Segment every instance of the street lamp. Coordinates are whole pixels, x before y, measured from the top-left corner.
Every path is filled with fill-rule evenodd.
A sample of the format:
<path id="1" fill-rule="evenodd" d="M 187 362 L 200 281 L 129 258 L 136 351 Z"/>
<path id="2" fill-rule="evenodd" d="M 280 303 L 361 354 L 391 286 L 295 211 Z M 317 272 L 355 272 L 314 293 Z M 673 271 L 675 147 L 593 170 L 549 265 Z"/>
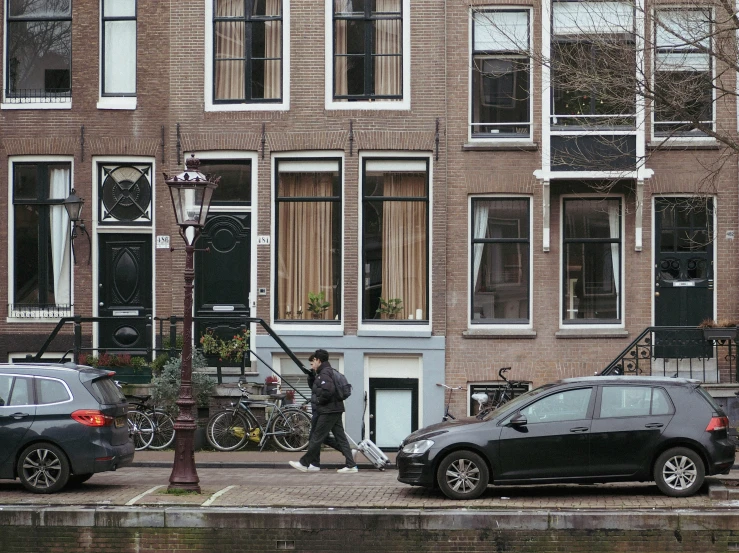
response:
<path id="1" fill-rule="evenodd" d="M 91 246 L 91 241 L 90 236 L 86 229 L 83 219 L 81 217 L 82 211 L 84 204 L 84 200 L 76 195 L 76 190 L 72 187 L 70 194 L 63 202 L 65 209 L 72 224 L 71 236 L 70 237 L 73 257 L 76 265 L 76 257 L 74 247 L 74 241 L 77 236 L 77 228 L 87 236 L 90 247 L 90 254 L 88 257 L 88 264 L 90 264 Z"/>
<path id="2" fill-rule="evenodd" d="M 213 193 L 221 177 L 213 179 L 199 172 L 200 161 L 193 155 L 186 162 L 186 171 L 171 178 L 164 172 L 165 181 L 169 188 L 179 232 L 185 242 L 186 259 L 184 276 L 185 284 L 184 288 L 183 339 L 181 370 L 181 383 L 178 400 L 179 414 L 174 425 L 176 432 L 175 457 L 168 490 L 189 490 L 199 492 L 200 488 L 194 460 L 194 433 L 196 428 L 194 412 L 195 401 L 192 394 L 192 314 L 194 267 L 193 258 L 195 249 L 193 245 L 199 236 L 205 222 Z M 194 229 L 188 239 L 188 229 Z"/>

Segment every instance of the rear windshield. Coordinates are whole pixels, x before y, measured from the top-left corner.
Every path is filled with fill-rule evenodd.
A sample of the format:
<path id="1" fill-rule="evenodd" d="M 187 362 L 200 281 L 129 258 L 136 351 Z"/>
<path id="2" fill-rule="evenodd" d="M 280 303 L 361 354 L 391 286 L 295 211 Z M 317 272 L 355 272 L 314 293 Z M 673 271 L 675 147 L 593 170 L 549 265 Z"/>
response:
<path id="1" fill-rule="evenodd" d="M 704 397 L 715 410 L 721 410 L 721 407 L 717 404 L 712 396 L 706 391 L 702 388 L 697 386 L 696 391 L 703 397 Z"/>
<path id="2" fill-rule="evenodd" d="M 117 404 L 126 401 L 125 395 L 122 392 L 115 384 L 111 378 L 106 376 L 94 380 L 86 385 L 95 398 L 102 404 Z"/>

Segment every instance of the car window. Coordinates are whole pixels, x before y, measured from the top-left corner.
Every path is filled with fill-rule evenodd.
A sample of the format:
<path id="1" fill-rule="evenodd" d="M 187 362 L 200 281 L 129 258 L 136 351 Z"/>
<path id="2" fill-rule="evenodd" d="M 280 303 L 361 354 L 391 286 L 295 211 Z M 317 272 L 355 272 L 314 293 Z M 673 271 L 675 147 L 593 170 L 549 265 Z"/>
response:
<path id="1" fill-rule="evenodd" d="M 10 396 L 10 401 L 6 404 L 14 406 L 20 406 L 31 405 L 34 403 L 33 398 L 32 378 L 26 377 L 15 377 Z"/>
<path id="2" fill-rule="evenodd" d="M 648 386 L 607 386 L 602 388 L 600 415 L 601 418 L 639 416 L 649 415 L 650 411 L 652 388 Z"/>
<path id="3" fill-rule="evenodd" d="M 0 375 L 0 406 L 6 405 L 9 399 L 11 387 L 13 381 L 13 377 L 8 375 Z"/>
<path id="4" fill-rule="evenodd" d="M 37 402 L 39 405 L 46 404 L 58 403 L 66 401 L 70 399 L 70 396 L 65 385 L 61 381 L 43 378 L 37 378 L 36 380 Z"/>
<path id="5" fill-rule="evenodd" d="M 652 393 L 652 406 L 651 415 L 661 415 L 670 414 L 672 411 L 672 404 L 666 391 L 662 388 L 653 388 Z"/>
<path id="6" fill-rule="evenodd" d="M 532 423 L 562 421 L 575 420 L 586 418 L 589 404 L 592 392 L 592 388 L 581 388 L 583 389 L 568 390 L 547 396 L 521 410 L 520 413 L 526 416 L 528 423 Z"/>
<path id="7" fill-rule="evenodd" d="M 97 401 L 103 404 L 117 404 L 126 401 L 125 395 L 121 391 L 109 377 L 105 377 L 94 380 L 90 383 L 85 385 L 91 392 Z"/>

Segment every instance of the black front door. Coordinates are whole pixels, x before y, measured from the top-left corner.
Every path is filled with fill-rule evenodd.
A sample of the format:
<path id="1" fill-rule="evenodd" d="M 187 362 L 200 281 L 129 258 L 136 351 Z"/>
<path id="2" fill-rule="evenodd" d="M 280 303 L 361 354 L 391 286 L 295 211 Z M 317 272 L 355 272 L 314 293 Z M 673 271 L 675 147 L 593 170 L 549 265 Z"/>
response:
<path id="1" fill-rule="evenodd" d="M 151 329 L 146 327 L 150 322 L 149 318 L 152 314 L 152 240 L 150 235 L 140 234 L 112 234 L 100 233 L 99 238 L 99 276 L 98 313 L 100 317 L 109 318 L 99 323 L 99 351 L 109 350 L 113 353 L 145 354 L 151 346 Z"/>
<path id="2" fill-rule="evenodd" d="M 224 338 L 240 327 L 238 322 L 225 322 L 219 318 L 228 317 L 249 316 L 250 264 L 250 214 L 246 213 L 217 214 L 209 216 L 198 242 L 195 260 L 195 315 L 197 323 L 195 327 L 195 340 L 197 344 L 200 337 L 207 329 L 211 329 Z"/>
<path id="3" fill-rule="evenodd" d="M 694 328 L 704 320 L 713 318 L 713 300 L 714 270 L 712 228 L 713 206 L 712 200 L 695 198 L 662 198 L 655 201 L 655 326 L 670 326 L 693 327 L 682 331 L 662 331 L 655 336 L 655 357 L 704 357 L 706 353 L 700 332 Z"/>

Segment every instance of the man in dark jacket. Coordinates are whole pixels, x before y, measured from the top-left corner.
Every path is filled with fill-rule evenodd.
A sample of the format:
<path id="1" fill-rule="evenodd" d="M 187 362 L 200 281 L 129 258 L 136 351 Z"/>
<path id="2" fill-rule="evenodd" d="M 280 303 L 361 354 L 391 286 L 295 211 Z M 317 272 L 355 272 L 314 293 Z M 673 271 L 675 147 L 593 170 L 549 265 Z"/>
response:
<path id="1" fill-rule="evenodd" d="M 313 412 L 313 422 L 307 451 L 300 461 L 289 461 L 292 467 L 303 472 L 314 472 L 320 470 L 320 454 L 321 446 L 325 442 L 343 453 L 346 460 L 346 466 L 338 470 L 339 473 L 356 473 L 357 469 L 342 423 L 342 415 L 345 411 L 343 401 L 337 397 L 333 375 L 333 369 L 328 362 L 329 356 L 325 350 L 319 349 L 309 359 L 315 376 L 309 374 L 308 378 L 312 393 L 311 401 Z M 329 433 L 333 433 L 335 444 L 328 439 Z"/>

